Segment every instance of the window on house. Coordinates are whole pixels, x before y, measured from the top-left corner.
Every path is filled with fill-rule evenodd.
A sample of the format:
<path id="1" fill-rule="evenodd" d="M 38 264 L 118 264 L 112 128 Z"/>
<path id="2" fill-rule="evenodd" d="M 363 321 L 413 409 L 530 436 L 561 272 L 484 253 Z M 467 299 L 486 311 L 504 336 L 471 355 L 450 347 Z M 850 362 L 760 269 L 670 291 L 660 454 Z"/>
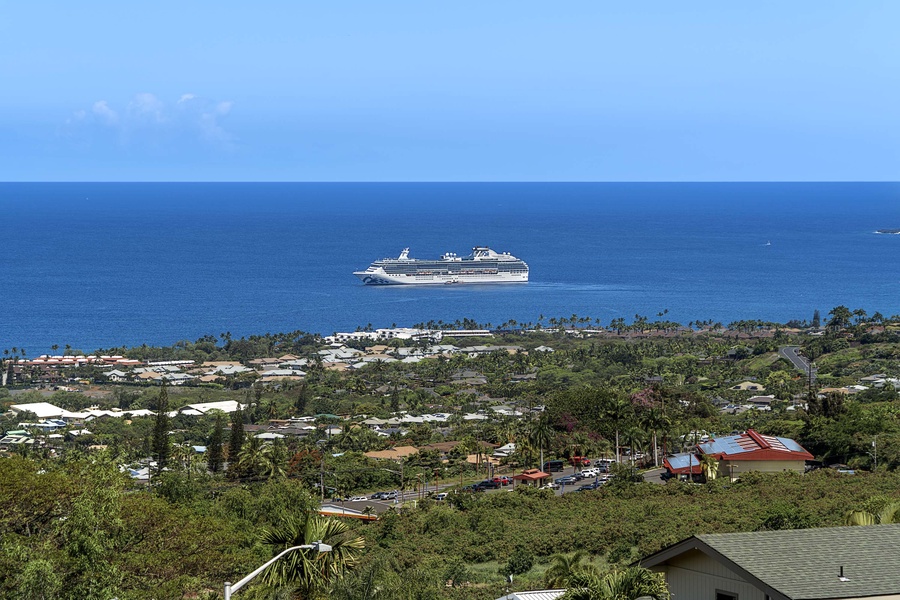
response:
<path id="1" fill-rule="evenodd" d="M 716 594 L 715 599 L 718 600 L 738 600 L 738 595 L 735 593 L 720 590 L 716 590 Z"/>

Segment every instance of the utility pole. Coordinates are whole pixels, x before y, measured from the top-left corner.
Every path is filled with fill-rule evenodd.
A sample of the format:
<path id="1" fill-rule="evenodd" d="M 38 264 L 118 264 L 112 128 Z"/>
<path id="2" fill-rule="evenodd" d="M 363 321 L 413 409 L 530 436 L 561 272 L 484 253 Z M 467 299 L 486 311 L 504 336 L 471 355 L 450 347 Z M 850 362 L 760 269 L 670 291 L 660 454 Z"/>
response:
<path id="1" fill-rule="evenodd" d="M 877 471 L 877 435 L 875 435 L 872 444 L 873 450 L 874 466 L 874 470 Z"/>

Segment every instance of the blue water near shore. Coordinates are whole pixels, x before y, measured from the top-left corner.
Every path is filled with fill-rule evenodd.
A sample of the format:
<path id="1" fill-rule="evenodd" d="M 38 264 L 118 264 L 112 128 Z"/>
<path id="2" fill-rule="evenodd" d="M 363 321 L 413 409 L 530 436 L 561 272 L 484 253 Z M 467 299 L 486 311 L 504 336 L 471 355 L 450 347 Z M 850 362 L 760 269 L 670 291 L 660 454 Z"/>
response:
<path id="1" fill-rule="evenodd" d="M 325 334 L 371 324 L 376 327 L 471 318 L 481 322 L 526 321 L 577 314 L 608 321 L 668 311 L 667 318 L 677 321 L 759 319 L 781 321 L 804 319 L 842 304 L 888 315 L 900 312 L 900 236 L 874 234 L 875 229 L 900 227 L 900 185 L 885 183 L 799 184 L 91 184 L 6 184 L 0 184 L 2 310 L 0 318 L 0 348 L 25 347 L 31 356 L 65 344 L 88 351 L 122 345 L 168 344 L 229 331 L 235 336 L 300 329 Z M 516 255 L 530 263 L 531 283 L 505 286 L 363 287 L 351 272 L 409 246 L 413 257 L 430 258 L 450 250 L 462 254 L 481 243 Z"/>

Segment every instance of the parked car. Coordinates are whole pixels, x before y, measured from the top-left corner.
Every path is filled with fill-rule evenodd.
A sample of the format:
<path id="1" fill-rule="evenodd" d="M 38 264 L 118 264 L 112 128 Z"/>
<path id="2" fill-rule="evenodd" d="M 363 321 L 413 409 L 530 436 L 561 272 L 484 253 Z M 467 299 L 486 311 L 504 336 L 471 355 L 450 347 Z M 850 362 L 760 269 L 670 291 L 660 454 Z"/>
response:
<path id="1" fill-rule="evenodd" d="M 562 471 L 565 467 L 564 461 L 560 460 L 550 460 L 543 463 L 541 470 L 546 473 L 557 472 Z"/>
<path id="2" fill-rule="evenodd" d="M 600 484 L 596 483 L 590 483 L 579 486 L 576 490 L 577 491 L 588 491 L 595 490 L 599 488 Z"/>
<path id="3" fill-rule="evenodd" d="M 597 468 L 589 468 L 582 471 L 581 473 L 584 478 L 593 478 L 598 476 L 600 472 Z"/>
<path id="4" fill-rule="evenodd" d="M 501 487 L 501 483 L 499 481 L 491 480 L 484 480 L 475 485 L 484 489 L 498 489 Z"/>
<path id="5" fill-rule="evenodd" d="M 511 481 L 511 479 L 507 476 L 494 476 L 493 481 L 502 485 L 502 486 L 506 486 L 510 485 Z"/>
<path id="6" fill-rule="evenodd" d="M 443 492 L 436 494 L 431 498 L 436 501 L 443 501 L 447 498 L 448 494 L 449 493 Z"/>
<path id="7" fill-rule="evenodd" d="M 560 484 L 553 482 L 549 482 L 545 484 L 539 489 L 548 489 L 555 490 L 560 488 Z"/>
<path id="8" fill-rule="evenodd" d="M 384 499 L 384 494 L 385 496 L 386 492 L 377 492 L 372 494 L 369 498 L 369 499 L 374 500 L 379 500 Z"/>
<path id="9" fill-rule="evenodd" d="M 398 494 L 395 490 L 390 492 L 385 492 L 383 496 L 383 499 L 388 500 L 393 500 L 398 498 Z"/>
<path id="10" fill-rule="evenodd" d="M 555 483 L 562 485 L 570 485 L 575 483 L 579 480 L 574 476 L 570 475 L 568 476 L 560 477 L 555 480 L 554 479 Z"/>
<path id="11" fill-rule="evenodd" d="M 596 459 L 593 464 L 594 467 L 598 469 L 602 473 L 607 473 L 611 467 L 611 465 L 615 463 L 615 461 L 611 459 Z"/>
<path id="12" fill-rule="evenodd" d="M 352 496 L 347 500 L 352 502 L 359 501 L 365 501 L 369 499 L 365 496 Z"/>
<path id="13" fill-rule="evenodd" d="M 573 456 L 570 460 L 573 466 L 579 466 L 586 467 L 591 465 L 591 461 L 588 458 L 579 456 Z"/>

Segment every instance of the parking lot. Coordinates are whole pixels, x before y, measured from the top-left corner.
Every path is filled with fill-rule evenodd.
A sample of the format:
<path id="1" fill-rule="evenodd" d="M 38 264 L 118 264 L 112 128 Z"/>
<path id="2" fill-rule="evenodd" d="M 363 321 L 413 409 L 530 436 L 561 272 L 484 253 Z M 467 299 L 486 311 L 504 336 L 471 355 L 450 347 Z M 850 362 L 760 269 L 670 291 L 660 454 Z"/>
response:
<path id="1" fill-rule="evenodd" d="M 603 484 L 605 474 L 597 474 L 599 476 L 582 479 L 574 483 L 562 484 L 558 488 L 553 490 L 554 494 L 559 495 L 576 491 L 582 485 L 594 483 Z M 551 477 L 544 482 L 555 481 L 562 478 L 574 476 L 577 473 L 590 470 L 595 467 L 584 467 L 577 469 L 569 463 L 560 471 L 555 471 L 550 473 Z M 506 490 L 511 490 L 518 486 L 527 485 L 520 482 L 514 482 L 513 484 L 496 489 L 488 489 L 479 493 L 497 493 Z M 592 465 L 596 462 L 591 460 Z"/>
<path id="2" fill-rule="evenodd" d="M 388 492 L 380 492 L 368 495 L 367 499 L 360 497 L 349 498 L 339 504 L 355 509 L 361 510 L 367 505 L 379 506 L 383 509 L 403 501 L 419 499 L 424 496 L 418 491 L 406 491 L 400 494 L 395 490 Z M 582 479 L 574 483 L 562 484 L 552 492 L 557 496 L 577 491 L 582 485 L 596 483 L 602 487 L 605 474 L 598 474 L 597 476 Z M 567 463 L 561 471 L 550 472 L 551 477 L 546 482 L 555 481 L 562 478 L 573 476 L 577 473 L 592 470 L 594 466 L 577 468 Z M 502 485 L 495 489 L 485 489 L 478 492 L 489 494 L 511 491 L 517 487 L 528 484 L 515 481 L 510 481 L 509 485 Z M 447 482 L 437 486 L 435 491 L 430 491 L 429 495 L 454 489 L 460 489 L 457 484 Z M 512 474 L 498 476 L 512 478 Z M 591 460 L 592 465 L 597 461 Z"/>

